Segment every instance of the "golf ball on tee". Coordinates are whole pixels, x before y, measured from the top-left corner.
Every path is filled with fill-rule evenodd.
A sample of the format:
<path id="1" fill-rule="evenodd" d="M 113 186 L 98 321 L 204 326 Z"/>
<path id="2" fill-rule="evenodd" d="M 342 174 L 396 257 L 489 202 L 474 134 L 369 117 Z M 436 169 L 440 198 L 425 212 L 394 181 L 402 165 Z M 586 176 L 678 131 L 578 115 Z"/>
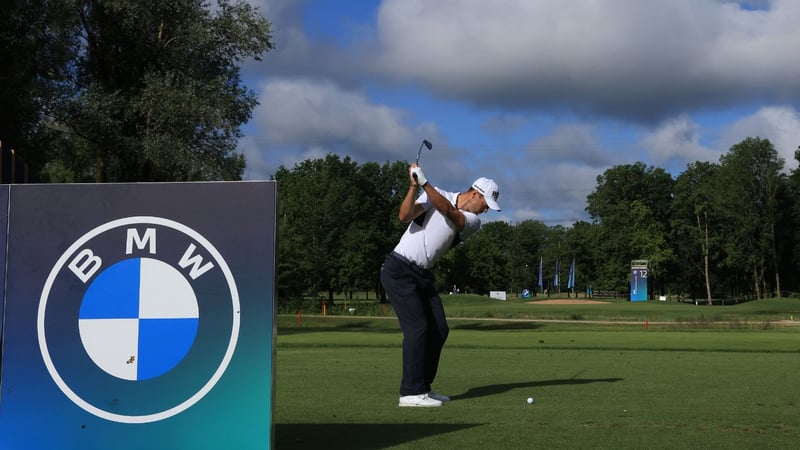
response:
<path id="1" fill-rule="evenodd" d="M 533 404 L 534 403 L 534 399 L 531 397 L 530 396 L 527 400 L 528 405 L 529 404 Z"/>

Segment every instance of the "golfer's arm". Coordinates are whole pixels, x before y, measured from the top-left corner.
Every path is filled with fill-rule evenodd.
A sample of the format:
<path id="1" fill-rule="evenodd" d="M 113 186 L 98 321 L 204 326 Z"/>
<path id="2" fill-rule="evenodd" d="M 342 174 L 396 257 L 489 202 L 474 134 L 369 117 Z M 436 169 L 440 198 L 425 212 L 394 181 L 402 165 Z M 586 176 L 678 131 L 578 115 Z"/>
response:
<path id="1" fill-rule="evenodd" d="M 417 185 L 410 185 L 408 191 L 401 204 L 399 212 L 399 219 L 401 222 L 408 223 L 424 212 L 424 209 L 422 205 L 415 203 L 416 199 Z"/>
<path id="2" fill-rule="evenodd" d="M 423 187 L 432 205 L 449 219 L 456 227 L 459 231 L 463 230 L 466 220 L 464 215 L 433 187 L 431 183 L 426 183 Z"/>

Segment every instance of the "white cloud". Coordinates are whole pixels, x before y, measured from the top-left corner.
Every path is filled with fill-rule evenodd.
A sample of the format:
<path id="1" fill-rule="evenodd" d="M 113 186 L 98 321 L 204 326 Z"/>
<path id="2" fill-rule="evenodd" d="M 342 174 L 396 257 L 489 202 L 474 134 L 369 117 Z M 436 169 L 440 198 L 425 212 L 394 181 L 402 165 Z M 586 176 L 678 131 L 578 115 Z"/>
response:
<path id="1" fill-rule="evenodd" d="M 548 225 L 560 225 L 569 226 L 580 220 L 590 220 L 585 208 L 588 195 L 596 188 L 598 176 L 615 164 L 629 163 L 610 159 L 613 153 L 605 147 L 596 125 L 574 122 L 557 125 L 546 134 L 536 137 L 525 146 L 525 151 L 509 158 L 508 166 L 503 169 L 512 176 L 501 183 L 501 204 L 513 212 L 512 221 L 539 220 Z M 616 157 L 626 157 L 623 152 Z"/>
<path id="2" fill-rule="evenodd" d="M 259 128 L 266 142 L 273 146 L 294 145 L 303 147 L 318 146 L 334 151 L 345 142 L 349 148 L 359 149 L 370 154 L 376 160 L 401 157 L 399 146 L 413 142 L 415 138 L 409 127 L 403 123 L 406 115 L 404 111 L 371 102 L 365 95 L 341 89 L 332 83 L 324 81 L 290 80 L 283 79 L 265 82 L 261 86 L 260 105 L 254 115 L 254 125 Z"/>
<path id="3" fill-rule="evenodd" d="M 411 160 L 423 136 L 434 143 L 434 150 L 421 157 L 427 175 L 436 185 L 450 190 L 463 189 L 477 176 L 491 176 L 500 183 L 502 214 L 488 214 L 484 220 L 533 218 L 551 225 L 586 218 L 585 201 L 596 186 L 596 177 L 611 166 L 641 160 L 649 165 L 684 170 L 686 162 L 713 160 L 749 135 L 769 138 L 790 167 L 797 167 L 792 155 L 800 142 L 800 59 L 791 56 L 800 44 L 800 2 L 793 0 L 570 0 L 566 2 L 547 0 L 383 0 L 373 24 L 371 14 L 358 15 L 354 39 L 328 38 L 308 28 L 304 6 L 315 2 L 287 0 L 255 0 L 272 22 L 278 48 L 264 56 L 264 63 L 247 65 L 246 76 L 263 79 L 258 89 L 260 104 L 239 149 L 247 156 L 247 176 L 271 175 L 279 164 L 289 166 L 306 159 L 323 157 L 329 152 L 350 156 L 357 162 Z M 458 127 L 457 118 L 474 118 L 473 113 L 484 120 L 478 126 Z M 744 108 L 750 112 L 761 104 L 782 105 L 765 107 L 729 125 Z M 448 107 L 437 110 L 443 97 Z M 367 92 L 382 94 L 373 100 Z"/>
<path id="4" fill-rule="evenodd" d="M 564 161 L 594 167 L 602 167 L 610 164 L 607 156 L 603 154 L 601 146 L 598 140 L 594 135 L 594 127 L 590 125 L 572 123 L 558 126 L 551 134 L 537 138 L 527 146 L 528 154 L 534 161 L 546 163 L 557 161 Z"/>
<path id="5" fill-rule="evenodd" d="M 482 104 L 540 107 L 566 103 L 579 110 L 596 111 L 637 120 L 659 118 L 682 110 L 687 105 L 715 107 L 740 103 L 757 97 L 800 99 L 800 59 L 791 57 L 800 42 L 800 1 L 774 0 L 768 10 L 748 10 L 735 4 L 709 0 L 616 0 L 612 1 L 574 0 L 565 3 L 547 0 L 469 1 L 385 0 L 378 14 L 378 34 L 382 48 L 376 56 L 377 65 L 386 75 L 415 80 L 446 96 Z"/>
<path id="6" fill-rule="evenodd" d="M 685 169 L 685 162 L 707 161 L 716 162 L 721 152 L 707 148 L 700 144 L 700 127 L 692 121 L 687 114 L 683 114 L 665 121 L 653 130 L 646 136 L 642 138 L 641 143 L 647 153 L 653 165 L 662 166 L 678 165 L 680 170 Z"/>
<path id="7" fill-rule="evenodd" d="M 294 6 L 296 7 L 303 2 L 299 0 L 247 0 L 248 3 L 258 8 L 266 18 L 276 18 L 281 17 Z"/>
<path id="8" fill-rule="evenodd" d="M 726 127 L 722 134 L 722 139 L 726 150 L 748 137 L 760 137 L 770 140 L 777 152 L 785 161 L 785 170 L 790 170 L 798 167 L 798 163 L 794 158 L 794 154 L 800 144 L 800 115 L 796 109 L 788 106 L 771 106 L 762 108 L 753 114 L 742 118 Z"/>
<path id="9" fill-rule="evenodd" d="M 578 220 L 589 220 L 585 210 L 587 196 L 596 188 L 596 178 L 604 169 L 593 168 L 572 163 L 558 163 L 546 165 L 527 164 L 531 170 L 527 170 L 519 166 L 511 179 L 505 179 L 500 182 L 500 202 L 503 208 L 515 211 L 513 219 L 517 221 L 530 219 L 541 220 L 549 225 L 570 224 Z"/>
<path id="10" fill-rule="evenodd" d="M 365 94 L 344 89 L 331 82 L 299 79 L 268 79 L 259 85 L 259 103 L 248 126 L 249 132 L 239 145 L 239 151 L 247 156 L 248 178 L 272 175 L 279 165 L 290 167 L 303 160 L 321 158 L 330 153 L 347 156 L 360 163 L 378 161 L 412 160 L 422 135 L 434 140 L 438 149 L 430 155 L 425 155 L 422 161 L 434 163 L 434 167 L 441 167 L 452 153 L 447 147 L 445 138 L 441 137 L 435 124 L 427 122 L 417 122 L 412 126 L 406 123 L 408 115 L 406 111 L 373 102 Z"/>
<path id="11" fill-rule="evenodd" d="M 245 179 L 267 179 L 274 173 L 270 164 L 263 153 L 259 151 L 256 141 L 250 136 L 245 136 L 238 141 L 237 148 L 238 152 L 244 155 L 246 163 L 245 171 L 243 177 Z"/>

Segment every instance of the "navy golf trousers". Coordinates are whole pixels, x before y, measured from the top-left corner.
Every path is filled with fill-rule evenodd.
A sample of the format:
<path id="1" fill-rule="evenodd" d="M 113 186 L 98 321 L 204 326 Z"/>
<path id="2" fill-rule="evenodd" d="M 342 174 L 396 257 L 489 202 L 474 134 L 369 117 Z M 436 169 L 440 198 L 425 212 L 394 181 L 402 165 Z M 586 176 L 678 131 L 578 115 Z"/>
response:
<path id="1" fill-rule="evenodd" d="M 398 318 L 403 335 L 402 354 L 402 378 L 400 388 L 400 396 L 423 394 L 429 392 L 437 372 L 442 349 L 449 333 L 442 302 L 434 286 L 435 278 L 431 272 L 420 268 L 397 256 L 391 254 L 386 260 L 381 270 L 381 281 Z"/>

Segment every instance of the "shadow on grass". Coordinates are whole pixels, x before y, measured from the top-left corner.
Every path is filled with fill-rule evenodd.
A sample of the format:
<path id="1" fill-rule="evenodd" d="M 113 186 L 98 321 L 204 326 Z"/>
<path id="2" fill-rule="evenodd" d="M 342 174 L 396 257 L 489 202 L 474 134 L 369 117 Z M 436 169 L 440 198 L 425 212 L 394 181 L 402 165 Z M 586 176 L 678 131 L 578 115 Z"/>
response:
<path id="1" fill-rule="evenodd" d="M 351 322 L 343 322 L 325 326 L 280 327 L 278 329 L 278 335 L 285 335 L 308 334 L 318 332 L 356 332 L 360 331 L 372 333 L 401 333 L 398 326 L 388 327 L 381 323 L 376 324 L 360 321 L 353 321 Z"/>
<path id="2" fill-rule="evenodd" d="M 476 387 L 470 389 L 462 394 L 451 396 L 451 400 L 460 400 L 495 395 L 503 393 L 514 389 L 560 385 L 574 385 L 607 382 L 614 382 L 623 381 L 623 378 L 602 378 L 598 379 L 562 379 L 524 382 L 514 383 L 498 384 Z"/>
<path id="3" fill-rule="evenodd" d="M 326 448 L 349 449 L 370 449 L 390 447 L 436 435 L 453 432 L 477 426 L 479 424 L 432 424 L 428 423 L 406 424 L 367 424 L 363 423 L 341 424 L 275 424 L 275 448 L 282 449 L 319 449 Z"/>
<path id="4" fill-rule="evenodd" d="M 541 324 L 533 322 L 518 321 L 498 322 L 488 322 L 460 323 L 453 321 L 451 321 L 450 329 L 471 330 L 484 331 L 507 330 L 529 330 L 541 328 Z"/>

